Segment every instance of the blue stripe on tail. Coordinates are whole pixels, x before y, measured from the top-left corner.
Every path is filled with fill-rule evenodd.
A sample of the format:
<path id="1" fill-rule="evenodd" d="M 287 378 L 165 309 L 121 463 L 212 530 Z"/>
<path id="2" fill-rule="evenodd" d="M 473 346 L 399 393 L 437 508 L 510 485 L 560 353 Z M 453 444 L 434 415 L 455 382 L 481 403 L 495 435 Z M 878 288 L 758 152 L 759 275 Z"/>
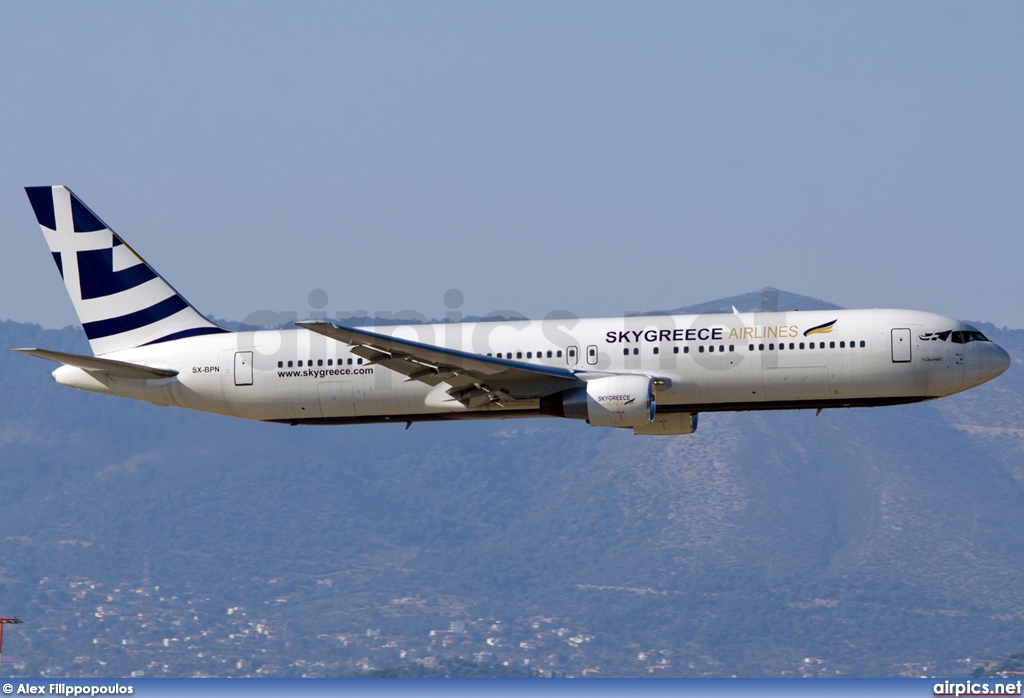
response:
<path id="1" fill-rule="evenodd" d="M 157 277 L 156 273 L 144 262 L 117 272 L 113 271 L 113 248 L 96 250 L 78 251 L 77 256 L 82 299 L 94 299 L 114 294 L 137 286 Z"/>
<path id="2" fill-rule="evenodd" d="M 110 336 L 138 329 L 166 318 L 190 306 L 180 296 L 176 295 L 147 308 L 125 315 L 104 320 L 85 323 L 83 325 L 87 338 L 91 340 Z"/>
<path id="3" fill-rule="evenodd" d="M 229 332 L 230 331 L 219 327 L 201 327 L 177 332 L 149 342 L 140 346 L 147 346 L 164 342 L 191 337 L 213 334 L 220 334 Z"/>
<path id="4" fill-rule="evenodd" d="M 69 190 L 71 198 L 71 207 L 74 232 L 79 233 L 100 231 L 109 228 L 96 215 Z"/>
<path id="5" fill-rule="evenodd" d="M 39 224 L 51 230 L 56 230 L 56 221 L 52 187 L 47 186 L 43 187 L 26 187 L 25 189 Z"/>

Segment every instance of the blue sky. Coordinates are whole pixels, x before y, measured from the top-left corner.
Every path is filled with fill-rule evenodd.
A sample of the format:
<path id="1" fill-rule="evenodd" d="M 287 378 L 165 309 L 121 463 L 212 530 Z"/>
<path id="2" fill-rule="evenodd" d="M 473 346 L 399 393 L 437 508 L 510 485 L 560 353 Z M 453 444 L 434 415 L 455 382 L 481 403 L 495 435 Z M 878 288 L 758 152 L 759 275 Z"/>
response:
<path id="1" fill-rule="evenodd" d="M 1024 328 L 1024 41 L 1024 7 L 1021 3 L 553 2 L 192 3 L 5 3 L 0 11 L 0 211 L 6 252 L 0 258 L 0 317 L 59 327 L 76 321 L 23 192 L 23 185 L 67 184 L 204 313 L 237 320 L 263 309 L 309 313 L 308 292 L 325 289 L 330 311 L 413 309 L 440 318 L 448 288 L 462 290 L 466 314 L 511 309 L 537 318 L 559 308 L 590 316 L 675 307 L 772 286 L 852 307 L 908 307 Z"/>

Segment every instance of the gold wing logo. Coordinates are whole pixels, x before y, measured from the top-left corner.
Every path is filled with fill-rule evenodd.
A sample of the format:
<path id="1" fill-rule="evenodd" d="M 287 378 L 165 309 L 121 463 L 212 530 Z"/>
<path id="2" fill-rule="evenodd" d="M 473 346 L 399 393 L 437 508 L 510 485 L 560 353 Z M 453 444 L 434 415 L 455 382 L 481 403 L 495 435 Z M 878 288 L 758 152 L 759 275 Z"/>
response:
<path id="1" fill-rule="evenodd" d="M 832 321 L 810 328 L 803 333 L 804 337 L 816 334 L 824 334 L 831 333 L 838 319 Z"/>
<path id="2" fill-rule="evenodd" d="M 632 404 L 635 403 L 635 398 L 632 398 L 625 402 L 624 401 L 624 406 L 627 406 Z"/>

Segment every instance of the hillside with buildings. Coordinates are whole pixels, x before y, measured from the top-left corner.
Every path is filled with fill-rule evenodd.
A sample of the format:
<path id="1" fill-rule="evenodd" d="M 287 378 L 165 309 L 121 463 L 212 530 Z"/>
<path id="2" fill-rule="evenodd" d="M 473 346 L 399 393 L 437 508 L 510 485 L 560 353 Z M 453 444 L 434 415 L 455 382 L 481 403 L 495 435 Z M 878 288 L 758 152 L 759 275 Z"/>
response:
<path id="1" fill-rule="evenodd" d="M 4 674 L 29 676 L 343 676 L 459 668 L 497 675 L 638 676 L 960 675 L 1024 648 L 1024 346 L 1024 331 L 978 325 L 1015 358 L 1007 374 L 977 389 L 933 403 L 891 408 L 703 415 L 693 436 L 642 438 L 573 421 L 545 420 L 310 428 L 251 423 L 76 392 L 54 384 L 47 362 L 0 351 L 0 615 L 17 615 L 25 624 L 6 629 Z M 82 352 L 82 332 L 1 322 L 0 347 L 36 346 Z"/>

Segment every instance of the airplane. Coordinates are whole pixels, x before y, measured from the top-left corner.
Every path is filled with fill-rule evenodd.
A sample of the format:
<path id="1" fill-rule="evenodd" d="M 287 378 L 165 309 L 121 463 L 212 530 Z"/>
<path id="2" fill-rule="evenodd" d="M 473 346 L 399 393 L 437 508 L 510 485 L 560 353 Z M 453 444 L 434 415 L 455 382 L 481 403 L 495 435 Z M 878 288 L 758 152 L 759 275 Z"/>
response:
<path id="1" fill-rule="evenodd" d="M 694 433 L 701 412 L 869 407 L 920 402 L 958 393 L 997 377 L 1010 366 L 1010 355 L 972 326 L 941 315 L 913 310 L 875 309 L 714 314 L 419 324 L 365 329 L 327 320 L 299 321 L 296 328 L 233 332 L 205 318 L 66 186 L 26 187 L 27 195 L 89 342 L 93 356 L 33 348 L 12 350 L 62 364 L 51 374 L 59 384 L 82 390 L 246 419 L 297 425 L 333 425 L 466 419 L 548 417 L 583 420 L 592 426 L 631 429 L 636 435 L 678 435 Z"/>

